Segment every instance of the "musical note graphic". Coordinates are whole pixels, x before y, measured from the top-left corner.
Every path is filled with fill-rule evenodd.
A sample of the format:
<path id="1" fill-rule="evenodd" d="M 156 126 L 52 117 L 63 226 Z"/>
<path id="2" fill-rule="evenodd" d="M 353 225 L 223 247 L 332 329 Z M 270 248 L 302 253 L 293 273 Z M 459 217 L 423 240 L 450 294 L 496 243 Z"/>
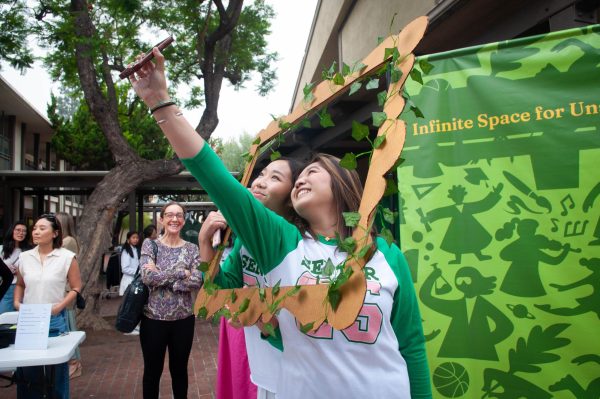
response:
<path id="1" fill-rule="evenodd" d="M 563 210 L 561 213 L 562 216 L 566 216 L 568 213 L 567 207 L 565 204 L 565 203 L 570 202 L 569 206 L 568 204 L 569 209 L 574 209 L 575 205 L 575 204 L 571 195 L 569 194 L 566 196 L 560 201 L 562 206 Z"/>
<path id="2" fill-rule="evenodd" d="M 559 230 L 558 223 L 557 224 L 558 220 L 557 218 L 551 218 L 551 220 L 553 227 L 551 229 L 552 232 L 557 232 Z"/>

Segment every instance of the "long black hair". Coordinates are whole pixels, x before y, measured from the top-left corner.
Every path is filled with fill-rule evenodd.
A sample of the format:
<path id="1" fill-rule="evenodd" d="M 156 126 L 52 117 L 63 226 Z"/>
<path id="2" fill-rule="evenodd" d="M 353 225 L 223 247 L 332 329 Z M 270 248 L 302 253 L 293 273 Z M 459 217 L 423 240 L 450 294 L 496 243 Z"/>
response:
<path id="1" fill-rule="evenodd" d="M 24 240 L 18 246 L 22 252 L 32 248 L 31 243 L 31 235 L 30 230 L 27 226 L 23 220 L 19 220 L 14 222 L 7 231 L 4 238 L 3 242 L 2 257 L 5 259 L 9 258 L 12 254 L 17 245 L 13 237 L 14 235 L 14 230 L 17 225 L 21 225 L 25 226 L 26 230 L 26 235 Z"/>
<path id="2" fill-rule="evenodd" d="M 134 258 L 134 254 L 133 252 L 134 248 L 137 253 L 138 257 L 138 260 L 141 256 L 141 252 L 139 246 L 139 240 L 137 246 L 134 246 L 130 245 L 129 240 L 134 234 L 139 236 L 138 232 L 136 231 L 129 231 L 127 234 L 127 239 L 123 246 L 123 250 L 127 252 L 131 258 Z"/>

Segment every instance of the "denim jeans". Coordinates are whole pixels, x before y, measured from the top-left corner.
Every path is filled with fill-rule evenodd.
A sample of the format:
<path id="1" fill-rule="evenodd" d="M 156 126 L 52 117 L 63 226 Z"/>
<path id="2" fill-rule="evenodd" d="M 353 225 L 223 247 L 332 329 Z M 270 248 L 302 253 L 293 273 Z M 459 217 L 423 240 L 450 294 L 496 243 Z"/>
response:
<path id="1" fill-rule="evenodd" d="M 23 367 L 17 368 L 17 399 L 35 399 L 42 398 L 42 384 L 44 376 L 44 366 L 35 366 L 31 367 Z M 52 397 L 62 399 L 69 399 L 69 376 L 68 363 L 55 365 L 54 394 Z M 66 313 L 64 310 L 56 316 L 51 316 L 49 337 L 53 337 L 57 336 L 61 333 L 68 331 L 66 321 Z M 50 366 L 46 366 L 46 374 Z"/>
<path id="2" fill-rule="evenodd" d="M 9 288 L 2 299 L 0 301 L 0 314 L 7 312 L 12 312 L 16 310 L 14 307 L 13 299 L 14 295 L 14 291 L 16 284 L 11 284 Z"/>

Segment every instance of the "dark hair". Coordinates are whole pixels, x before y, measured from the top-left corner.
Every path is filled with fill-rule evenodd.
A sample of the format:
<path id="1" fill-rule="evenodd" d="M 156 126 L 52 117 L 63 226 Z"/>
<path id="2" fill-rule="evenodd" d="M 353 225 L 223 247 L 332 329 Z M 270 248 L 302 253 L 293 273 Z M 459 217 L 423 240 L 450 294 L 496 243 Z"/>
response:
<path id="1" fill-rule="evenodd" d="M 41 219 L 45 219 L 50 222 L 51 226 L 53 230 L 58 232 L 57 236 L 53 238 L 52 245 L 53 249 L 61 248 L 63 243 L 62 232 L 62 228 L 60 222 L 52 212 L 47 214 L 40 215 L 36 221 L 36 223 Z"/>
<path id="2" fill-rule="evenodd" d="M 30 231 L 28 227 L 24 221 L 19 220 L 14 222 L 7 231 L 3 241 L 2 258 L 6 259 L 10 257 L 17 246 L 15 241 L 13 237 L 14 233 L 14 230 L 17 225 L 21 225 L 25 226 L 26 230 L 26 235 L 24 240 L 18 245 L 22 252 L 31 248 L 30 240 L 31 238 Z"/>
<path id="3" fill-rule="evenodd" d="M 134 257 L 133 249 L 134 247 L 136 251 L 139 259 L 141 254 L 139 246 L 139 241 L 137 246 L 132 247 L 130 243 L 129 244 L 129 239 L 134 235 L 139 235 L 137 231 L 129 231 L 126 236 L 126 241 L 123 245 L 122 249 L 128 253 L 130 257 Z"/>
<path id="4" fill-rule="evenodd" d="M 295 183 L 298 177 L 302 171 L 306 166 L 307 165 L 303 162 L 297 159 L 289 157 L 283 156 L 279 158 L 276 160 L 281 160 L 287 162 L 291 172 L 291 174 L 292 188 Z"/>
<path id="5" fill-rule="evenodd" d="M 149 238 L 152 236 L 153 232 L 157 230 L 156 226 L 152 224 L 150 224 L 143 229 L 143 237 L 144 239 Z"/>
<path id="6" fill-rule="evenodd" d="M 359 208 L 363 192 L 363 187 L 358 174 L 355 170 L 349 170 L 340 166 L 340 159 L 331 155 L 322 153 L 318 153 L 308 162 L 307 167 L 318 162 L 331 177 L 331 188 L 336 209 L 337 224 L 343 226 L 340 232 L 342 240 L 352 235 L 352 228 L 345 226 L 343 212 L 357 212 Z M 305 220 L 304 225 L 299 226 L 302 232 L 308 231 L 313 237 L 317 237 Z M 372 229 L 371 234 L 375 234 Z"/>

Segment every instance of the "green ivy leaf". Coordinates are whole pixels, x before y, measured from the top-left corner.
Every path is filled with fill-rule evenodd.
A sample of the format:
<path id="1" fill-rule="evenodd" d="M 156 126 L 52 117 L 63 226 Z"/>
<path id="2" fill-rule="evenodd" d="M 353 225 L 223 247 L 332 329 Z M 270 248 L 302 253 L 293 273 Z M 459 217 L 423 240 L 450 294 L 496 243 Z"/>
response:
<path id="1" fill-rule="evenodd" d="M 272 294 L 274 297 L 277 296 L 280 291 L 280 286 L 281 280 L 279 280 L 272 288 Z"/>
<path id="2" fill-rule="evenodd" d="M 342 212 L 345 223 L 345 226 L 350 227 L 356 227 L 358 224 L 360 220 L 361 216 L 359 212 Z"/>
<path id="3" fill-rule="evenodd" d="M 331 289 L 331 286 L 328 292 L 327 297 L 330 304 L 334 312 L 337 308 L 341 299 L 341 294 L 339 290 L 340 289 Z"/>
<path id="4" fill-rule="evenodd" d="M 249 298 L 245 298 L 241 305 L 240 306 L 238 310 L 237 314 L 240 314 L 244 312 L 248 309 L 250 302 Z"/>
<path id="5" fill-rule="evenodd" d="M 393 180 L 395 179 L 387 179 L 386 182 L 386 188 L 385 188 L 383 196 L 386 197 L 398 193 L 398 188 L 397 183 Z"/>
<path id="6" fill-rule="evenodd" d="M 373 148 L 376 149 L 378 148 L 385 142 L 386 138 L 386 134 L 382 134 L 384 135 L 377 136 L 374 141 L 373 144 Z"/>
<path id="7" fill-rule="evenodd" d="M 398 82 L 402 76 L 403 74 L 403 72 L 397 67 L 395 65 L 391 72 L 391 82 L 394 83 Z"/>
<path id="8" fill-rule="evenodd" d="M 310 119 L 306 118 L 304 120 L 303 118 L 301 125 L 303 126 L 301 127 L 307 128 L 311 128 L 311 124 Z"/>
<path id="9" fill-rule="evenodd" d="M 410 73 L 410 77 L 415 81 L 423 85 L 423 82 L 421 73 L 417 68 L 413 68 Z"/>
<path id="10" fill-rule="evenodd" d="M 332 81 L 336 85 L 344 85 L 345 81 L 345 80 L 341 73 L 337 72 L 339 73 L 335 73 L 335 74 Z"/>
<path id="11" fill-rule="evenodd" d="M 373 78 L 371 79 L 370 79 L 366 86 L 367 91 L 368 90 L 377 89 L 379 86 L 379 79 L 377 78 Z"/>
<path id="12" fill-rule="evenodd" d="M 353 120 L 352 125 L 352 136 L 356 141 L 360 141 L 362 140 L 369 135 L 369 128 L 366 124 L 362 124 Z"/>
<path id="13" fill-rule="evenodd" d="M 342 71 L 341 73 L 344 77 L 350 74 L 351 73 L 351 69 L 350 66 L 345 63 L 343 63 L 342 67 Z"/>
<path id="14" fill-rule="evenodd" d="M 385 39 L 385 37 L 379 36 L 377 38 L 377 44 L 380 45 Z"/>
<path id="15" fill-rule="evenodd" d="M 278 122 L 278 127 L 283 131 L 290 129 L 292 126 L 293 125 L 289 122 L 284 121 L 283 119 L 279 119 Z"/>
<path id="16" fill-rule="evenodd" d="M 385 208 L 385 206 L 382 210 L 383 217 L 386 222 L 390 224 L 394 224 L 397 216 L 398 214 L 398 212 L 391 211 L 389 208 Z"/>
<path id="17" fill-rule="evenodd" d="M 358 91 L 361 88 L 362 84 L 360 81 L 357 81 L 353 83 L 350 88 L 349 95 L 351 95 Z"/>
<path id="18" fill-rule="evenodd" d="M 328 259 L 323 269 L 322 270 L 322 276 L 329 278 L 332 276 L 335 270 L 335 266 L 331 260 L 332 259 Z"/>
<path id="19" fill-rule="evenodd" d="M 340 161 L 340 166 L 344 168 L 349 170 L 353 170 L 356 169 L 357 165 L 356 159 L 356 155 L 352 153 L 346 153 L 342 159 Z"/>
<path id="20" fill-rule="evenodd" d="M 213 295 L 217 289 L 218 290 L 220 287 L 215 283 L 207 280 L 205 281 L 204 282 L 204 288 L 208 295 Z"/>
<path id="21" fill-rule="evenodd" d="M 351 237 L 347 237 L 338 244 L 339 248 L 343 251 L 349 253 L 353 253 L 356 247 L 356 241 L 354 237 L 350 236 Z"/>
<path id="22" fill-rule="evenodd" d="M 361 248 L 357 255 L 360 258 L 364 258 L 367 254 L 370 248 L 370 246 L 366 245 L 365 246 Z"/>
<path id="23" fill-rule="evenodd" d="M 206 319 L 207 315 L 208 315 L 208 311 L 206 307 L 203 306 L 198 310 L 197 317 L 202 319 Z"/>
<path id="24" fill-rule="evenodd" d="M 282 157 L 281 153 L 279 151 L 275 151 L 270 155 L 270 159 L 272 162 Z"/>
<path id="25" fill-rule="evenodd" d="M 434 65 L 430 63 L 425 59 L 421 59 L 419 62 L 419 66 L 425 75 L 428 75 L 434 67 Z"/>
<path id="26" fill-rule="evenodd" d="M 379 127 L 384 123 L 387 118 L 387 116 L 385 112 L 372 112 L 373 126 L 378 127 Z"/>
<path id="27" fill-rule="evenodd" d="M 384 52 L 384 59 L 388 59 L 391 56 L 394 63 L 396 62 L 400 55 L 400 54 L 397 48 L 395 47 L 391 48 L 386 48 Z"/>
<path id="28" fill-rule="evenodd" d="M 387 99 L 387 92 L 388 91 L 384 90 L 382 91 L 381 91 L 377 94 L 378 104 L 381 107 L 383 107 Z"/>
<path id="29" fill-rule="evenodd" d="M 301 289 L 301 287 L 300 285 L 296 285 L 295 287 L 290 290 L 286 293 L 285 297 L 290 297 L 295 295 L 299 293 Z"/>
<path id="30" fill-rule="evenodd" d="M 275 329 L 271 323 L 264 323 L 263 326 L 264 331 L 269 335 L 272 337 L 276 337 Z"/>
<path id="31" fill-rule="evenodd" d="M 300 322 L 300 328 L 301 332 L 305 334 L 312 330 L 314 326 L 314 322 L 309 322 L 309 323 L 302 325 Z"/>
<path id="32" fill-rule="evenodd" d="M 208 272 L 209 268 L 209 263 L 207 262 L 201 262 L 198 266 L 198 270 L 204 273 Z"/>
<path id="33" fill-rule="evenodd" d="M 258 289 L 259 297 L 260 302 L 264 302 L 265 300 L 266 295 L 265 288 L 262 288 L 262 287 Z"/>
<path id="34" fill-rule="evenodd" d="M 235 302 L 237 299 L 237 295 L 235 291 L 233 290 L 232 290 L 230 295 L 230 299 L 231 303 L 235 303 Z"/>
<path id="35" fill-rule="evenodd" d="M 308 83 L 304 85 L 303 91 L 304 97 L 312 93 L 314 87 L 314 83 L 310 82 L 312 83 Z"/>
<path id="36" fill-rule="evenodd" d="M 324 128 L 336 126 L 332 120 L 331 116 L 327 111 L 325 108 L 318 114 L 320 121 L 320 126 Z"/>
<path id="37" fill-rule="evenodd" d="M 351 73 L 352 72 L 359 72 L 368 66 L 361 62 L 363 61 L 356 61 L 352 67 Z"/>
<path id="38" fill-rule="evenodd" d="M 381 237 L 386 241 L 388 245 L 390 245 L 394 242 L 394 238 L 392 233 L 391 230 L 385 227 L 384 227 L 379 235 Z"/>
<path id="39" fill-rule="evenodd" d="M 419 108 L 415 106 L 411 106 L 410 108 L 410 112 L 411 110 L 415 116 L 415 117 L 420 118 L 424 118 L 424 116 L 420 109 Z"/>
<path id="40" fill-rule="evenodd" d="M 261 143 L 261 139 L 262 138 L 258 137 L 250 144 L 255 145 L 257 145 Z"/>

